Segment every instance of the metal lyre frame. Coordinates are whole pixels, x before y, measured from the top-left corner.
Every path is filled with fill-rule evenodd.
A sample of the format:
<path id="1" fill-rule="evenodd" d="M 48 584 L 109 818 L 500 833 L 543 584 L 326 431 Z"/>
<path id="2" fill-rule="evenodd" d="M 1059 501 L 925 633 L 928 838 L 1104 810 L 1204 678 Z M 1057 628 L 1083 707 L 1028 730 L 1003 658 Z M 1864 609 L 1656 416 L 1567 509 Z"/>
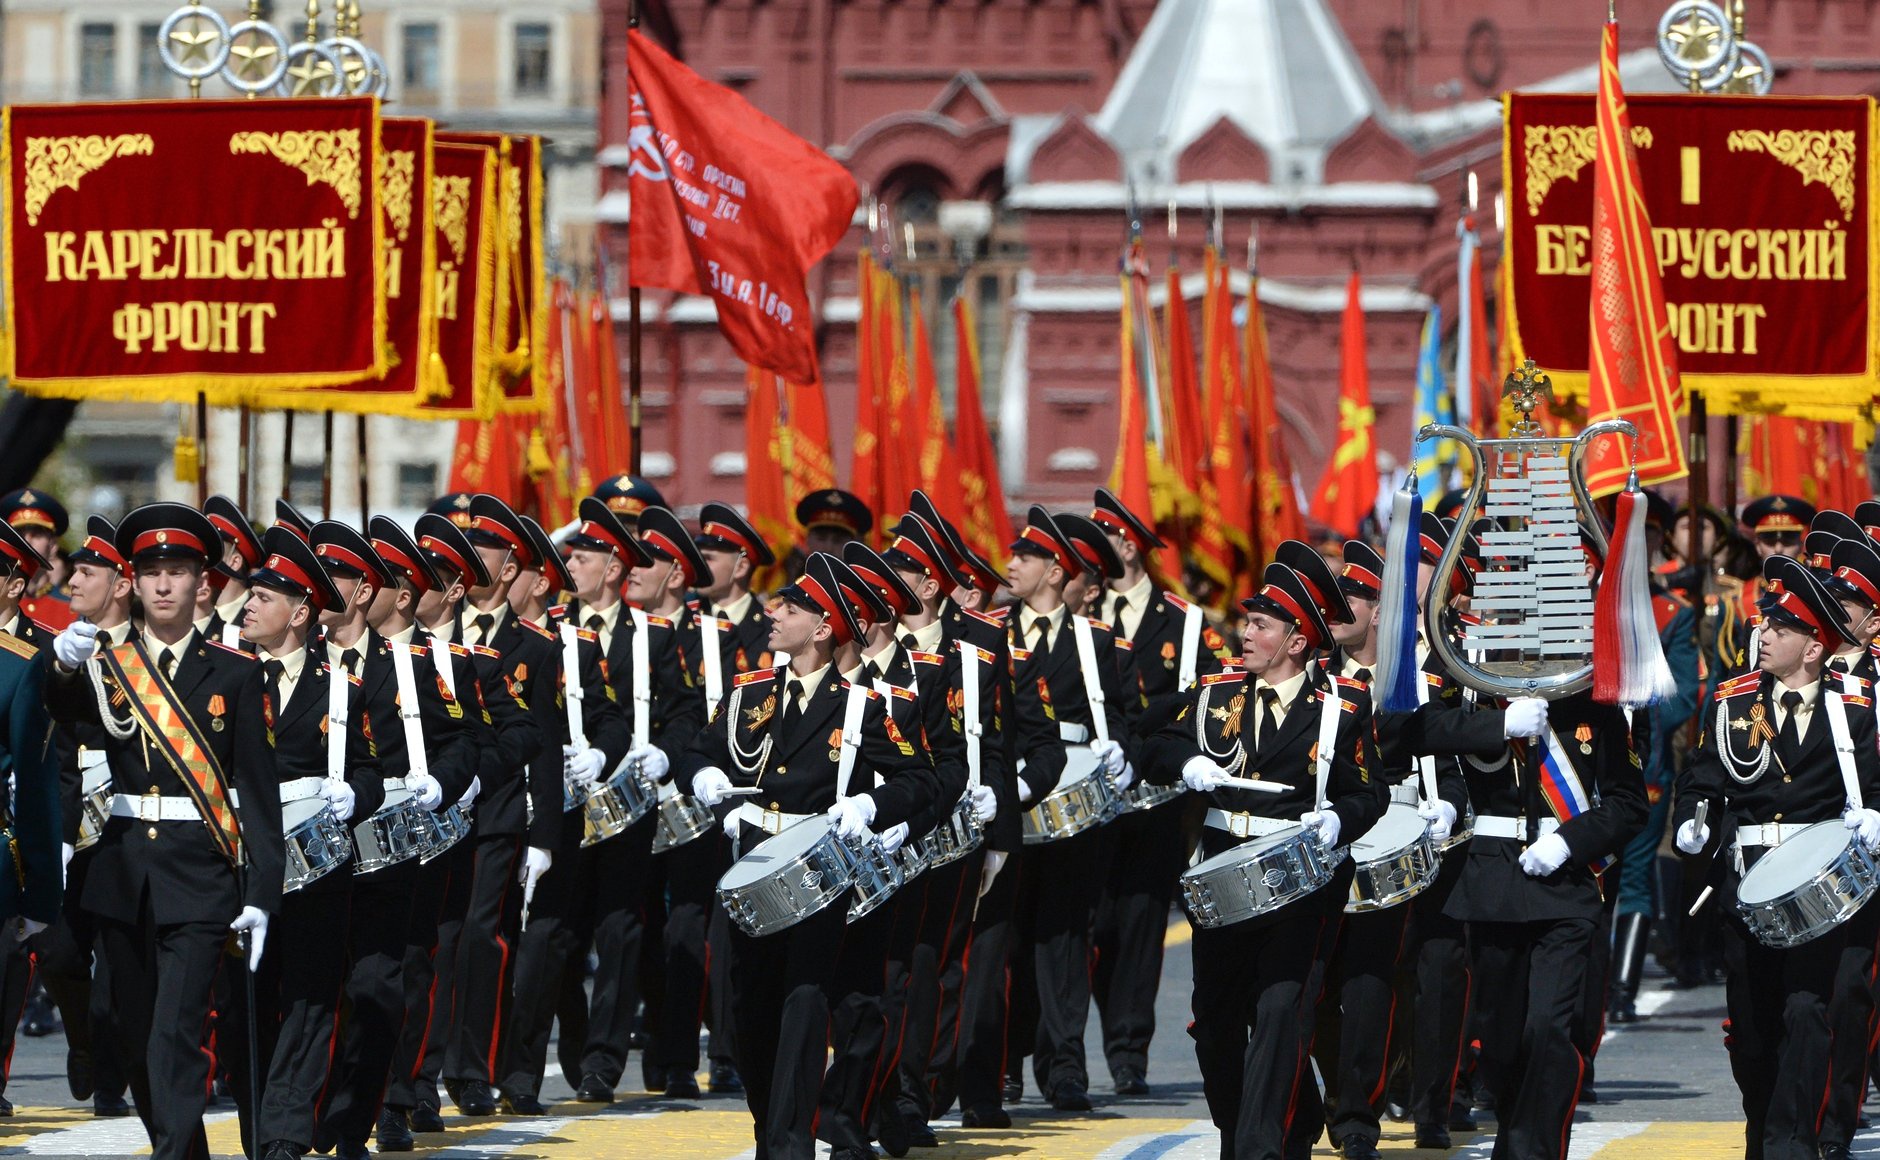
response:
<path id="1" fill-rule="evenodd" d="M 1544 396 L 1551 396 L 1551 381 L 1528 360 L 1504 382 L 1502 396 L 1511 398 L 1522 416 L 1509 437 L 1479 440 L 1465 429 L 1445 424 L 1427 424 L 1419 430 L 1416 440 L 1451 439 L 1467 449 L 1472 465 L 1472 480 L 1453 533 L 1436 567 L 1429 591 L 1444 594 L 1461 559 L 1469 528 L 1488 506 L 1491 461 L 1496 467 L 1495 479 L 1526 479 L 1532 459 L 1564 459 L 1577 524 L 1588 532 L 1604 557 L 1608 545 L 1586 484 L 1584 463 L 1593 439 L 1603 435 L 1626 435 L 1631 459 L 1636 460 L 1636 427 L 1626 420 L 1601 420 L 1570 438 L 1547 436 L 1531 416 Z M 1447 600 L 1425 599 L 1425 630 L 1431 648 L 1462 681 L 1479 692 L 1502 697 L 1566 697 L 1592 684 L 1592 593 L 1586 593 L 1584 649 L 1575 641 L 1543 643 L 1538 623 L 1534 632 L 1506 635 L 1502 643 L 1484 641 L 1474 648 L 1464 644 L 1465 627 Z M 1489 513 L 1504 522 L 1514 518 L 1531 525 L 1532 517 L 1502 510 Z M 1545 593 L 1546 584 L 1539 573 L 1530 573 Z M 1496 554 L 1485 543 L 1484 558 Z M 1526 527 L 1504 529 L 1518 533 Z"/>

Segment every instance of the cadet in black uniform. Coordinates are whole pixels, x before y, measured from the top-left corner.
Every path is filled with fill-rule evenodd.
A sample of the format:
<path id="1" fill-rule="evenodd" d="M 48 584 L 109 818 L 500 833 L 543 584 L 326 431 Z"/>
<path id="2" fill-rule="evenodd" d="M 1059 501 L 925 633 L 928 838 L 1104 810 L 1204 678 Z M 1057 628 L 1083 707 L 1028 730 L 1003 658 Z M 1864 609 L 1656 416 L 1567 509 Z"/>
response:
<path id="1" fill-rule="evenodd" d="M 1836 755 L 1822 673 L 1826 660 L 1851 635 L 1842 608 L 1799 561 L 1775 555 L 1765 559 L 1759 670 L 1721 683 L 1691 762 L 1680 778 L 1675 812 L 1677 849 L 1690 856 L 1705 852 L 1715 834 L 1736 835 L 1723 851 L 1725 897 L 1734 897 L 1742 875 L 1770 848 L 1809 824 L 1840 819 L 1869 850 L 1880 844 L 1880 816 L 1867 805 L 1880 793 L 1871 687 L 1838 682 L 1852 744 L 1852 769 L 1844 770 Z M 1825 1101 L 1832 1048 L 1827 1006 L 1848 933 L 1843 925 L 1787 950 L 1764 946 L 1733 912 L 1724 922 L 1730 1060 L 1746 1114 L 1746 1155 L 1763 1160 L 1800 1160 L 1818 1155 L 1817 1122 Z M 1860 808 L 1850 801 L 1846 779 L 1850 774 L 1860 793 Z M 1707 817 L 1699 824 L 1699 803 L 1707 803 Z"/>
<path id="2" fill-rule="evenodd" d="M 273 748 L 266 737 L 263 671 L 251 656 L 202 639 L 192 626 L 196 588 L 220 539 L 203 515 L 182 504 L 148 504 L 129 513 L 117 529 L 116 547 L 132 564 L 145 619 L 142 632 L 74 672 L 69 662 L 95 646 L 97 626 L 77 621 L 62 634 L 59 671 L 49 685 L 48 699 L 56 717 L 103 724 L 117 794 L 86 883 L 84 905 L 99 918 L 131 1088 L 156 1156 L 168 1160 L 208 1152 L 201 1121 L 210 1079 L 204 1042 L 217 970 L 227 961 L 232 970 L 255 969 L 264 955 L 269 918 L 279 907 L 283 872 L 280 813 Z M 223 955 L 231 929 L 247 932 L 251 944 L 246 964 Z M 179 723 L 188 730 L 178 740 L 164 727 Z"/>

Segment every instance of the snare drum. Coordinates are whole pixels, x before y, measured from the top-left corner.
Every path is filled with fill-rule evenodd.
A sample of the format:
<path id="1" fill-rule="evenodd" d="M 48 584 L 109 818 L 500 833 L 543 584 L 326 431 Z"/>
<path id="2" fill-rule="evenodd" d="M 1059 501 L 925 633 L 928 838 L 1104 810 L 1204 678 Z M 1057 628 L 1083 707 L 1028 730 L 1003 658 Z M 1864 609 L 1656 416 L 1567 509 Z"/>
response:
<path id="1" fill-rule="evenodd" d="M 386 789 L 385 803 L 378 812 L 353 828 L 357 857 L 354 873 L 364 875 L 421 856 L 428 846 L 432 829 L 431 815 L 414 802 L 411 792 L 400 784 L 392 783 Z"/>
<path id="2" fill-rule="evenodd" d="M 1185 792 L 1185 786 L 1179 782 L 1167 785 L 1147 783 L 1139 777 L 1121 795 L 1122 810 L 1129 812 L 1146 812 L 1176 799 Z"/>
<path id="3" fill-rule="evenodd" d="M 921 840 L 929 867 L 944 866 L 963 858 L 983 843 L 984 831 L 968 795 L 962 798 L 950 816 Z"/>
<path id="4" fill-rule="evenodd" d="M 1851 918 L 1880 886 L 1880 867 L 1838 819 L 1813 824 L 1764 853 L 1743 876 L 1738 886 L 1737 909 L 1749 931 L 1763 944 L 1776 948 L 1792 947 L 1813 940 Z"/>
<path id="5" fill-rule="evenodd" d="M 1064 839 L 1094 828 L 1110 820 L 1120 810 L 1120 799 L 1112 781 L 1100 772 L 1095 754 L 1085 746 L 1067 749 L 1067 762 L 1056 789 L 1023 814 L 1022 821 L 1023 844 L 1034 845 Z"/>
<path id="6" fill-rule="evenodd" d="M 668 782 L 659 788 L 658 811 L 652 853 L 659 854 L 686 844 L 711 832 L 717 825 L 716 819 L 710 810 L 688 795 L 681 794 Z"/>
<path id="7" fill-rule="evenodd" d="M 1445 853 L 1472 839 L 1475 821 L 1475 814 L 1472 803 L 1465 802 L 1464 809 L 1452 828 L 1451 835 L 1437 846 L 1438 854 Z"/>
<path id="8" fill-rule="evenodd" d="M 1428 833 L 1428 825 L 1413 806 L 1393 804 L 1363 838 L 1351 844 L 1350 855 L 1356 865 L 1345 913 L 1357 913 L 1392 908 L 1418 895 L 1434 881 L 1441 862 Z"/>
<path id="9" fill-rule="evenodd" d="M 854 893 L 846 920 L 852 923 L 872 912 L 893 895 L 910 875 L 905 872 L 899 856 L 909 849 L 905 846 L 894 856 L 884 852 L 876 840 L 863 841 L 859 848 L 851 847 L 854 857 L 851 883 Z"/>
<path id="10" fill-rule="evenodd" d="M 789 928 L 847 897 L 854 876 L 859 853 L 837 836 L 832 817 L 819 815 L 800 821 L 768 839 L 738 859 L 719 880 L 716 893 L 732 921 L 746 934 L 757 938 Z"/>
<path id="11" fill-rule="evenodd" d="M 107 763 L 101 760 L 96 764 L 84 769 L 82 795 L 80 802 L 79 834 L 74 846 L 75 851 L 87 849 L 98 842 L 109 819 L 114 791 L 114 779 Z"/>
<path id="12" fill-rule="evenodd" d="M 427 864 L 446 852 L 469 834 L 471 829 L 470 808 L 458 803 L 448 808 L 430 812 L 428 819 L 428 829 L 426 846 L 420 857 L 421 864 Z"/>
<path id="13" fill-rule="evenodd" d="M 324 798 L 312 797 L 282 804 L 285 864 L 284 893 L 294 892 L 340 867 L 353 852 L 352 842 L 343 823 L 334 818 Z"/>
<path id="14" fill-rule="evenodd" d="M 1299 827 L 1295 826 L 1243 843 L 1198 864 L 1182 876 L 1180 882 L 1188 911 L 1197 926 L 1212 929 L 1268 914 L 1329 884 L 1345 853 L 1344 849 L 1329 850 Z"/>
<path id="15" fill-rule="evenodd" d="M 658 802 L 657 787 L 644 775 L 638 762 L 624 762 L 607 781 L 592 785 L 582 803 L 585 824 L 581 846 L 587 847 L 617 836 L 651 812 Z"/>

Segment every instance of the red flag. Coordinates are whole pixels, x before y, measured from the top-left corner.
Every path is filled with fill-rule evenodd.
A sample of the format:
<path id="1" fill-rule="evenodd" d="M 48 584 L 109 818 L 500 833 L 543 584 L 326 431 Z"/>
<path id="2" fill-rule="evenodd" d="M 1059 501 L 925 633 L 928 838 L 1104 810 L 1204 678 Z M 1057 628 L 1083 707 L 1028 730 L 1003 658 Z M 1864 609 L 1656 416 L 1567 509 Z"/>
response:
<path id="1" fill-rule="evenodd" d="M 1338 436 L 1332 456 L 1311 503 L 1309 517 L 1346 537 L 1357 537 L 1362 520 L 1371 513 L 1379 487 L 1372 433 L 1375 417 L 1370 400 L 1364 316 L 1360 302 L 1362 284 L 1355 270 L 1350 277 L 1341 338 L 1341 381 Z"/>
<path id="2" fill-rule="evenodd" d="M 1247 493 L 1254 506 L 1253 543 L 1250 549 L 1250 570 L 1256 576 L 1273 557 L 1278 545 L 1288 539 L 1304 539 L 1304 522 L 1298 506 L 1292 468 L 1281 437 L 1263 315 L 1258 298 L 1258 278 L 1253 279 L 1249 289 L 1245 338 L 1245 411 L 1248 417 L 1250 446 L 1250 474 Z"/>
<path id="3" fill-rule="evenodd" d="M 521 470 L 522 458 L 517 423 L 530 417 L 506 413 L 488 419 L 458 421 L 447 491 L 487 492 L 514 506 L 523 503 Z"/>
<path id="4" fill-rule="evenodd" d="M 917 290 L 910 299 L 913 334 L 914 393 L 911 410 L 912 426 L 907 446 L 916 452 L 920 485 L 934 500 L 942 515 L 958 528 L 966 524 L 966 505 L 960 484 L 959 462 L 949 435 L 931 352 L 931 347 L 921 299 Z"/>
<path id="5" fill-rule="evenodd" d="M 979 386 L 981 373 L 978 341 L 971 304 L 963 294 L 954 299 L 953 309 L 956 331 L 956 443 L 960 466 L 960 489 L 966 513 L 962 531 L 971 546 L 997 566 L 1001 566 L 1013 537 L 1010 516 L 1006 508 L 998 462 L 981 407 Z"/>
<path id="6" fill-rule="evenodd" d="M 1122 303 L 1120 323 L 1121 363 L 1121 382 L 1119 436 L 1110 485 L 1124 506 L 1150 524 L 1155 523 L 1150 457 L 1152 436 L 1149 426 L 1145 366 L 1153 367 L 1153 352 L 1140 349 L 1136 312 L 1139 308 L 1130 282 L 1137 276 L 1127 268 L 1122 275 Z M 1160 571 L 1153 551 L 1148 562 L 1151 571 Z"/>
<path id="7" fill-rule="evenodd" d="M 819 380 L 813 321 L 805 277 L 849 229 L 859 196 L 852 176 L 822 150 L 797 137 L 728 88 L 704 80 L 636 30 L 628 33 L 631 162 L 629 166 L 631 281 L 637 285 L 711 296 L 721 331 L 742 359 L 801 383 Z"/>
<path id="8" fill-rule="evenodd" d="M 585 428 L 592 443 L 587 448 L 586 469 L 594 481 L 625 471 L 631 461 L 632 439 L 621 382 L 613 321 L 605 295 L 589 291 L 573 323 L 585 322 L 587 340 L 582 344 L 588 353 L 588 369 L 581 398 L 585 400 L 581 414 L 594 416 L 592 427 Z M 591 487 L 583 483 L 583 495 L 591 493 Z"/>
<path id="9" fill-rule="evenodd" d="M 1739 490 L 1748 495 L 1782 494 L 1800 497 L 1821 509 L 1848 512 L 1872 495 L 1865 471 L 1864 455 L 1854 450 L 1851 424 L 1800 419 L 1777 415 L 1751 415 L 1743 418 L 1738 451 L 1745 456 Z"/>
<path id="10" fill-rule="evenodd" d="M 1172 264 L 1167 272 L 1168 301 L 1165 310 L 1167 372 L 1162 378 L 1165 459 L 1180 488 L 1178 499 L 1181 515 L 1197 514 L 1201 475 L 1206 458 L 1207 436 L 1197 374 L 1195 348 L 1179 272 Z"/>
<path id="11" fill-rule="evenodd" d="M 792 513 L 796 504 L 811 492 L 830 489 L 836 486 L 835 470 L 830 445 L 825 394 L 821 383 L 807 384 L 787 384 L 785 395 L 787 403 L 783 429 L 786 438 L 784 459 L 789 481 L 787 494 Z"/>
<path id="12" fill-rule="evenodd" d="M 745 421 L 745 445 L 746 513 L 753 527 L 780 559 L 793 544 L 793 504 L 787 492 L 787 472 L 779 413 L 778 391 L 782 388 L 775 375 L 754 367 L 748 367 Z"/>
<path id="13" fill-rule="evenodd" d="M 1236 595 L 1237 551 L 1246 552 L 1249 541 L 1244 521 L 1250 509 L 1245 492 L 1246 459 L 1240 401 L 1240 375 L 1232 321 L 1233 304 L 1225 267 L 1211 246 L 1207 249 L 1204 264 L 1206 286 L 1203 301 L 1203 378 L 1208 439 L 1201 447 L 1206 456 L 1197 480 L 1201 502 L 1194 551 L 1197 564 L 1218 587 L 1216 606 L 1225 609 Z"/>
<path id="14" fill-rule="evenodd" d="M 886 281 L 868 252 L 864 251 L 858 261 L 858 293 L 861 311 L 857 331 L 856 425 L 851 446 L 850 490 L 873 512 L 881 512 L 883 502 L 890 494 L 887 474 L 892 445 L 883 446 L 891 432 L 885 390 L 889 375 L 888 363 L 892 357 L 891 322 L 884 319 L 885 305 L 882 283 Z"/>
<path id="15" fill-rule="evenodd" d="M 1588 418 L 1591 423 L 1616 418 L 1630 420 L 1638 429 L 1635 452 L 1639 481 L 1647 485 L 1683 477 L 1688 473 L 1676 422 L 1683 398 L 1661 281 L 1618 69 L 1618 24 L 1610 21 L 1603 26 L 1597 110 L 1591 252 L 1590 352 Z M 1623 438 L 1603 437 L 1592 443 L 1586 462 L 1588 491 L 1596 498 L 1624 488 L 1630 467 Z"/>
<path id="16" fill-rule="evenodd" d="M 1470 331 L 1469 383 L 1455 383 L 1455 391 L 1471 390 L 1471 432 L 1482 438 L 1493 437 L 1496 430 L 1495 416 L 1499 413 L 1501 376 L 1496 373 L 1496 365 L 1490 355 L 1489 332 L 1486 315 L 1484 275 L 1481 267 L 1480 250 L 1471 248 L 1474 267 L 1469 289 L 1469 300 L 1461 306 L 1469 311 Z"/>

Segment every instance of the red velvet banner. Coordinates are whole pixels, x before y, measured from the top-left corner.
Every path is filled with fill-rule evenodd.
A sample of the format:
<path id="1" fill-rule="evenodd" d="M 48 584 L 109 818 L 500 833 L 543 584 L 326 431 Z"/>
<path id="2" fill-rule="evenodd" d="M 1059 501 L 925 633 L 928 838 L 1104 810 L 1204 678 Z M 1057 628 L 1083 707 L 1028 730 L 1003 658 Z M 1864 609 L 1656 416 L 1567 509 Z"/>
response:
<path id="1" fill-rule="evenodd" d="M 492 344 L 497 241 L 500 230 L 497 205 L 498 168 L 495 149 L 479 145 L 439 143 L 433 148 L 433 212 L 436 258 L 434 301 L 436 323 L 429 384 L 436 393 L 421 409 L 422 416 L 440 419 L 491 415 L 498 407 Z"/>
<path id="2" fill-rule="evenodd" d="M 1635 149 L 1682 380 L 1720 410 L 1776 410 L 1805 417 L 1848 419 L 1870 402 L 1880 385 L 1876 364 L 1875 236 L 1870 223 L 1873 103 L 1869 98 L 1729 97 L 1679 94 L 1628 98 Z M 1583 399 L 1586 390 L 1595 106 L 1591 94 L 1516 94 L 1505 98 L 1504 187 L 1507 204 L 1506 251 L 1513 289 L 1509 331 L 1514 361 L 1532 357 L 1560 387 Z"/>
<path id="3" fill-rule="evenodd" d="M 546 375 L 537 373 L 550 337 L 542 232 L 543 196 L 539 138 L 491 133 L 441 132 L 437 141 L 488 146 L 497 152 L 499 172 L 497 207 L 501 229 L 497 240 L 492 344 L 502 407 L 508 411 L 539 412 L 548 407 L 550 390 Z"/>
<path id="4" fill-rule="evenodd" d="M 104 105 L 11 106 L 5 112 L 6 311 L 11 385 L 30 393 L 63 397 L 193 401 L 198 391 L 218 405 L 251 401 L 257 390 L 329 386 L 385 373 L 386 301 L 381 279 L 378 105 L 372 98 L 325 100 L 129 102 Z"/>

